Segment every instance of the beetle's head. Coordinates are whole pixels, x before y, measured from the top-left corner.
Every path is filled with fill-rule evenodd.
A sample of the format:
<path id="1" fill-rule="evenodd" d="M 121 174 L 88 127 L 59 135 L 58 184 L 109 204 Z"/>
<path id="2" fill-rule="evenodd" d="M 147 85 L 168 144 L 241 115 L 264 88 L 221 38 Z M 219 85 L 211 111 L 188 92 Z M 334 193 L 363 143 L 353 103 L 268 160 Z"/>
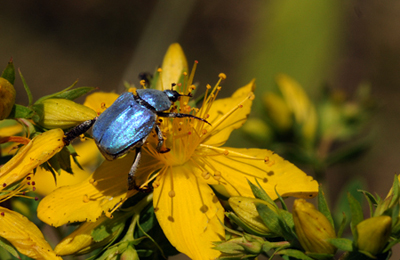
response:
<path id="1" fill-rule="evenodd" d="M 168 97 L 171 102 L 176 102 L 179 98 L 179 97 L 183 96 L 187 96 L 191 97 L 192 95 L 190 93 L 187 95 L 183 95 L 174 90 L 168 90 L 168 89 L 163 91 Z"/>

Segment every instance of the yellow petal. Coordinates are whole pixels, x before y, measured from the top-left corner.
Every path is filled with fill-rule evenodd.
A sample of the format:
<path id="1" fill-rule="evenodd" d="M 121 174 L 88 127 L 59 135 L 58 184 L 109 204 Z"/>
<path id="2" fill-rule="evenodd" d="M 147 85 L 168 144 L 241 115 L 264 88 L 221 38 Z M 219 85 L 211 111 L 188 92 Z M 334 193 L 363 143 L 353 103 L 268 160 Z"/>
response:
<path id="1" fill-rule="evenodd" d="M 205 128 L 208 132 L 203 142 L 208 145 L 219 146 L 223 145 L 229 137 L 231 132 L 244 124 L 251 109 L 252 101 L 254 97 L 253 91 L 255 86 L 254 80 L 245 86 L 237 90 L 230 98 L 220 99 L 214 101 L 210 110 L 209 118 L 207 119 L 210 123 L 212 125 Z"/>
<path id="2" fill-rule="evenodd" d="M 288 106 L 295 116 L 296 122 L 302 125 L 302 133 L 305 138 L 310 141 L 314 139 L 317 128 L 317 116 L 316 111 L 314 105 L 310 101 L 306 93 L 302 87 L 296 81 L 292 79 L 288 76 L 284 74 L 277 75 L 277 82 L 280 89 L 285 99 Z"/>
<path id="3" fill-rule="evenodd" d="M 63 137 L 65 133 L 60 129 L 53 129 L 35 137 L 16 154 L 13 158 L 0 168 L 0 189 L 1 190 L 13 183 L 24 178 L 29 174 L 33 172 L 33 170 L 41 164 L 47 161 L 64 147 Z"/>
<path id="4" fill-rule="evenodd" d="M 254 183 L 256 178 L 264 189 L 272 199 L 276 199 L 275 187 L 280 195 L 285 197 L 290 196 L 305 198 L 310 198 L 316 196 L 318 192 L 318 183 L 294 165 L 271 151 L 264 149 L 255 149 L 223 148 L 208 147 L 201 145 L 202 149 L 198 152 L 203 155 L 207 163 L 206 169 L 211 173 L 218 171 L 221 175 L 219 179 L 220 183 L 224 184 L 231 196 L 254 197 L 246 180 L 248 180 Z M 207 156 L 206 153 L 214 156 Z M 215 156 L 219 152 L 220 156 Z"/>
<path id="5" fill-rule="evenodd" d="M 96 114 L 101 114 L 104 110 L 112 105 L 112 104 L 119 96 L 118 94 L 109 92 L 110 93 L 104 92 L 95 92 L 95 93 L 88 95 L 85 100 L 84 105 L 92 109 L 98 113 Z"/>
<path id="6" fill-rule="evenodd" d="M 163 59 L 161 76 L 157 82 L 156 89 L 161 90 L 170 89 L 172 83 L 177 84 L 182 76 L 184 72 L 188 72 L 188 66 L 186 58 L 182 48 L 178 43 L 172 43 L 169 47 Z"/>
<path id="7" fill-rule="evenodd" d="M 62 260 L 61 257 L 58 257 L 44 238 L 40 230 L 31 222 L 25 217 L 18 213 L 2 207 L 0 207 L 0 212 L 2 212 L 0 216 L 0 236 L 6 239 L 21 253 L 31 258 L 36 259 L 44 259 L 42 260 L 57 259 Z"/>
<path id="8" fill-rule="evenodd" d="M 128 191 L 128 184 L 127 182 L 128 174 L 134 159 L 134 153 L 129 153 L 127 156 L 113 161 L 105 161 L 88 179 L 81 183 L 71 186 L 62 187 L 56 190 L 47 196 L 39 203 L 38 210 L 38 217 L 46 223 L 55 226 L 59 226 L 71 222 L 95 221 L 101 216 L 103 212 L 108 212 L 121 202 L 138 192 L 135 190 Z"/>
<path id="9" fill-rule="evenodd" d="M 182 166 L 173 167 L 171 172 L 165 172 L 158 181 L 160 182 L 160 186 L 154 189 L 154 197 L 153 201 L 156 215 L 162 229 L 170 242 L 179 251 L 187 255 L 192 259 L 214 259 L 220 255 L 219 251 L 212 249 L 212 241 L 220 241 L 225 237 L 223 224 L 224 213 L 223 209 L 211 188 L 203 181 L 194 176 L 191 172 L 192 165 L 186 164 Z"/>

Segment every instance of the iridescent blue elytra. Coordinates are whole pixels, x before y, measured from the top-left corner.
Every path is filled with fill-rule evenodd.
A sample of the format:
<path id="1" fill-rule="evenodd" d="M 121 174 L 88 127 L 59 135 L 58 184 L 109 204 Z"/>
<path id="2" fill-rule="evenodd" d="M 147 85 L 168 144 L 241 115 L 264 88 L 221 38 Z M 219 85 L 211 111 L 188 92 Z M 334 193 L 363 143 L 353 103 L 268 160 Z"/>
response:
<path id="1" fill-rule="evenodd" d="M 165 112 L 169 110 L 174 102 L 181 96 L 177 91 L 172 90 L 138 89 L 135 94 L 128 92 L 123 94 L 108 108 L 97 118 L 85 122 L 68 132 L 63 140 L 67 145 L 75 138 L 89 129 L 93 124 L 92 135 L 99 149 L 106 159 L 111 160 L 118 158 L 134 148 L 136 149 L 136 156 L 128 176 L 128 188 L 132 189 L 136 187 L 134 180 L 134 176 L 141 158 L 141 148 L 154 128 L 158 138 L 157 152 L 161 152 L 163 141 L 162 133 L 159 127 L 156 123 L 157 117 L 168 117 L 173 118 L 178 117 L 182 118 L 187 117 L 203 121 L 209 123 L 204 119 L 188 114 Z M 166 153 L 169 149 L 164 150 Z"/>
<path id="2" fill-rule="evenodd" d="M 124 154 L 131 149 L 150 134 L 154 127 L 156 119 L 156 114 L 142 105 L 136 102 L 132 93 L 128 92 L 123 94 L 107 109 L 100 115 L 94 124 L 92 130 L 92 135 L 98 147 L 107 160 L 112 160 Z M 167 99 L 168 102 L 172 103 Z"/>

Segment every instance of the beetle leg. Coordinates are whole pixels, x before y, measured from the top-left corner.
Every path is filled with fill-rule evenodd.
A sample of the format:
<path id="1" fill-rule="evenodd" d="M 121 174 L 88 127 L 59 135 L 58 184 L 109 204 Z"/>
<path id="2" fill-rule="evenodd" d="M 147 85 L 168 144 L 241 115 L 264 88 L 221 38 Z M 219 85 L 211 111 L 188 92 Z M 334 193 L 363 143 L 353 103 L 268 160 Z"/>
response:
<path id="1" fill-rule="evenodd" d="M 135 174 L 139 165 L 141 158 L 141 146 L 137 147 L 136 148 L 136 153 L 135 158 L 128 175 L 128 190 L 137 189 L 137 186 L 135 182 Z"/>
<path id="2" fill-rule="evenodd" d="M 165 148 L 165 150 L 161 150 L 162 148 L 162 146 L 164 142 L 164 140 L 161 129 L 160 128 L 157 124 L 155 127 L 155 129 L 158 139 L 158 143 L 156 148 L 157 152 L 161 153 L 165 153 L 169 151 L 171 150 L 169 148 Z"/>
<path id="3" fill-rule="evenodd" d="M 176 113 L 171 113 L 157 112 L 157 115 L 161 117 L 178 118 L 183 118 L 185 117 L 192 118 L 203 121 L 204 122 L 210 125 L 212 125 L 209 122 L 204 119 L 201 118 L 190 114 Z"/>
<path id="4" fill-rule="evenodd" d="M 85 121 L 79 125 L 75 127 L 66 133 L 63 139 L 65 145 L 69 145 L 72 140 L 88 131 L 93 124 L 94 124 L 97 119 L 97 117 L 93 119 Z"/>

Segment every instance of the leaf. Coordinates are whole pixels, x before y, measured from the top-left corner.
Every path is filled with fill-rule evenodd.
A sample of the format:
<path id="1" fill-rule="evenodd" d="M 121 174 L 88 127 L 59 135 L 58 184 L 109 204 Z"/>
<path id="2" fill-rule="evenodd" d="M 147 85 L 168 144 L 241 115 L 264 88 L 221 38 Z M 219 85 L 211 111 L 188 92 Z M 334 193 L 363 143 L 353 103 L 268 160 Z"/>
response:
<path id="1" fill-rule="evenodd" d="M 15 79 L 15 71 L 13 62 L 11 58 L 6 67 L 3 71 L 1 77 L 5 79 L 11 83 L 13 85 L 14 85 Z"/>
<path id="2" fill-rule="evenodd" d="M 24 77 L 23 76 L 21 71 L 19 70 L 18 69 L 19 73 L 19 74 L 23 83 L 23 85 L 28 96 L 28 98 L 29 102 L 28 107 L 31 107 L 33 104 L 33 97 L 31 92 L 26 82 Z"/>
<path id="3" fill-rule="evenodd" d="M 319 188 L 318 201 L 318 210 L 328 219 L 334 229 L 335 227 L 334 222 L 332 216 L 332 215 L 329 208 L 327 204 L 326 197 L 325 199 L 324 193 L 321 187 Z"/>
<path id="4" fill-rule="evenodd" d="M 347 223 L 347 218 L 345 213 L 343 211 L 343 217 L 341 222 L 339 228 L 337 235 L 338 237 L 342 237 L 342 235 L 346 227 Z"/>
<path id="5" fill-rule="evenodd" d="M 314 260 L 301 251 L 294 249 L 284 249 L 274 253 L 277 254 L 282 255 L 286 255 L 290 257 L 293 257 L 297 259 L 306 260 Z"/>
<path id="6" fill-rule="evenodd" d="M 278 198 L 281 203 L 282 207 L 283 210 L 288 211 L 288 208 L 283 199 L 277 191 L 275 186 L 275 188 L 274 189 L 276 194 Z"/>
<path id="7" fill-rule="evenodd" d="M 21 118 L 29 119 L 33 117 L 34 115 L 34 111 L 31 109 L 22 105 L 14 104 L 10 114 L 8 117 L 8 119 L 12 119 Z"/>
<path id="8" fill-rule="evenodd" d="M 256 180 L 258 187 L 254 185 L 254 184 L 249 181 L 248 182 L 253 193 L 256 198 L 263 200 L 271 204 L 271 205 L 275 205 L 275 203 L 263 189 L 260 184 L 259 184 L 257 180 Z"/>
<path id="9" fill-rule="evenodd" d="M 80 87 L 75 89 L 67 91 L 64 92 L 54 96 L 54 98 L 61 98 L 71 100 L 73 100 L 82 96 L 96 89 L 95 87 Z"/>
<path id="10" fill-rule="evenodd" d="M 360 179 L 355 179 L 348 182 L 346 184 L 341 190 L 339 194 L 336 206 L 334 211 L 334 217 L 335 223 L 339 223 L 342 221 L 344 212 L 347 217 L 351 215 L 350 211 L 350 207 L 348 202 L 347 195 L 349 193 L 355 198 L 359 201 L 362 201 L 363 197 L 363 195 L 357 190 L 364 189 L 365 185 L 365 183 L 364 179 L 358 178 Z"/>
<path id="11" fill-rule="evenodd" d="M 366 198 L 369 205 L 370 211 L 370 216 L 372 216 L 375 208 L 375 205 L 379 204 L 378 203 L 376 199 L 370 192 L 363 190 L 359 190 L 359 192 L 363 193 L 365 197 Z"/>
<path id="12" fill-rule="evenodd" d="M 353 249 L 353 241 L 349 239 L 343 238 L 331 238 L 333 239 L 329 239 L 329 242 L 336 247 L 341 250 L 346 251 L 352 251 Z"/>
<path id="13" fill-rule="evenodd" d="M 348 200 L 350 208 L 351 216 L 351 228 L 354 238 L 355 241 L 357 241 L 358 235 L 356 231 L 356 226 L 364 219 L 363 216 L 361 204 L 349 193 L 348 194 Z"/>
<path id="14" fill-rule="evenodd" d="M 9 242 L 5 239 L 1 237 L 0 238 L 0 246 L 3 248 L 13 256 L 16 258 L 20 259 L 18 252 L 11 244 L 10 242 Z"/>

